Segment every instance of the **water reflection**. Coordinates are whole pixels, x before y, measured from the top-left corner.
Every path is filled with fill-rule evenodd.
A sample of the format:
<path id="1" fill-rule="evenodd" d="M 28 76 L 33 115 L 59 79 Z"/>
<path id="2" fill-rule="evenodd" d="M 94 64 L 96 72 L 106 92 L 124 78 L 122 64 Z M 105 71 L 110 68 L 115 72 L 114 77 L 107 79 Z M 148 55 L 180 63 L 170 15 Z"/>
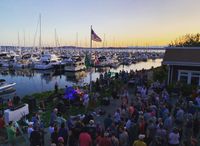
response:
<path id="1" fill-rule="evenodd" d="M 70 81 L 78 83 L 79 82 L 81 81 L 79 80 L 83 80 L 86 76 L 87 78 L 87 72 L 85 71 L 80 71 L 78 72 L 67 72 L 65 73 L 66 79 L 66 81 Z"/>
<path id="2" fill-rule="evenodd" d="M 110 70 L 112 72 L 118 72 L 122 70 L 128 71 L 133 70 L 149 69 L 152 67 L 156 67 L 161 65 L 161 59 L 158 59 L 154 60 L 149 60 L 146 62 L 141 62 L 128 66 L 124 66 L 122 65 L 115 69 L 111 68 L 93 68 L 90 70 L 78 72 L 63 72 L 51 70 L 43 71 L 39 71 L 28 69 L 22 69 L 12 70 L 0 68 L 0 79 L 4 79 L 8 82 L 15 82 L 16 84 L 16 92 L 15 92 L 10 95 L 5 95 L 6 97 L 9 96 L 13 96 L 14 93 L 17 93 L 17 95 L 22 96 L 29 95 L 34 93 L 46 91 L 54 89 L 54 86 L 56 82 L 58 83 L 59 87 L 60 88 L 64 88 L 66 85 L 69 86 L 76 84 L 81 85 L 85 83 L 89 83 L 90 81 L 90 72 L 92 72 L 92 80 L 97 80 L 95 79 L 99 77 L 100 73 L 102 73 Z"/>

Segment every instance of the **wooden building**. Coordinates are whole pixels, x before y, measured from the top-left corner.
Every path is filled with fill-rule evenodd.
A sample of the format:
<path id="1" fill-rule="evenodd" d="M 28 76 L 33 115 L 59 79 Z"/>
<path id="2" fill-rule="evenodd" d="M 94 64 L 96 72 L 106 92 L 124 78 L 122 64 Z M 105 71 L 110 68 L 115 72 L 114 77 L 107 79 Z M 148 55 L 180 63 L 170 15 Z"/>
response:
<path id="1" fill-rule="evenodd" d="M 163 65 L 167 65 L 168 67 L 168 84 L 174 83 L 178 81 L 182 82 L 183 83 L 196 85 L 200 85 L 200 47 L 170 47 L 166 49 L 165 55 L 163 61 Z"/>

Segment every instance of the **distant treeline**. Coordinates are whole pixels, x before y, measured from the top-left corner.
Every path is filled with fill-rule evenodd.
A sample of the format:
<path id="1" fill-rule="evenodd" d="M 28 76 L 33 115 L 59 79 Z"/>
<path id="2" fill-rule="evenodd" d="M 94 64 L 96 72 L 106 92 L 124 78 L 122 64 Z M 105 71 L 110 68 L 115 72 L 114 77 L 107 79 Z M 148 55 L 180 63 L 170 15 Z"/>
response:
<path id="1" fill-rule="evenodd" d="M 200 47 L 200 33 L 196 33 L 198 34 L 187 34 L 178 38 L 170 43 L 169 46 L 170 47 Z"/>

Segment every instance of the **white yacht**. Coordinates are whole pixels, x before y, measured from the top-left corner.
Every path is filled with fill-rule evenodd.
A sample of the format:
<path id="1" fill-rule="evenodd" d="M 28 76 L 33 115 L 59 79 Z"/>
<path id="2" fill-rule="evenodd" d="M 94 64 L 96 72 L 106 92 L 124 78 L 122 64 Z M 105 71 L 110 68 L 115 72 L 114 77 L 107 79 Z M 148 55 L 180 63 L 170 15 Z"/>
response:
<path id="1" fill-rule="evenodd" d="M 106 67 L 110 66 L 110 60 L 105 56 L 101 56 L 99 57 L 95 60 L 94 65 L 96 67 Z"/>
<path id="2" fill-rule="evenodd" d="M 11 57 L 9 53 L 9 52 L 1 52 L 0 55 L 0 67 L 10 67 L 11 66 L 11 62 L 10 59 L 11 61 Z"/>
<path id="3" fill-rule="evenodd" d="M 0 79 L 0 93 L 5 92 L 9 90 L 13 89 L 13 87 L 17 84 L 15 83 L 5 83 L 7 82 L 3 79 Z"/>
<path id="4" fill-rule="evenodd" d="M 86 69 L 84 57 L 78 56 L 75 56 L 71 57 L 69 60 L 68 58 L 68 62 L 66 62 L 64 69 L 64 71 L 69 71 L 74 72 L 84 70 Z"/>
<path id="5" fill-rule="evenodd" d="M 42 55 L 39 62 L 35 62 L 34 65 L 34 69 L 40 70 L 44 70 L 51 69 L 55 66 L 54 65 L 60 64 L 61 62 L 59 58 L 54 54 L 42 54 Z"/>

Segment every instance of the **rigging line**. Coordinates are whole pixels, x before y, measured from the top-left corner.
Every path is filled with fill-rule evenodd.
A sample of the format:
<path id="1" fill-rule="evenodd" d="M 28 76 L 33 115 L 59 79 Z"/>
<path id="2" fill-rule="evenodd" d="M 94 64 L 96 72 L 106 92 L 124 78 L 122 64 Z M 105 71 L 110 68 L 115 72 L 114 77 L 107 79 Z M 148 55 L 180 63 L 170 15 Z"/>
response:
<path id="1" fill-rule="evenodd" d="M 37 24 L 36 31 L 34 37 L 33 48 L 35 48 L 35 43 L 37 35 L 39 25 L 40 19 L 39 19 Z"/>

